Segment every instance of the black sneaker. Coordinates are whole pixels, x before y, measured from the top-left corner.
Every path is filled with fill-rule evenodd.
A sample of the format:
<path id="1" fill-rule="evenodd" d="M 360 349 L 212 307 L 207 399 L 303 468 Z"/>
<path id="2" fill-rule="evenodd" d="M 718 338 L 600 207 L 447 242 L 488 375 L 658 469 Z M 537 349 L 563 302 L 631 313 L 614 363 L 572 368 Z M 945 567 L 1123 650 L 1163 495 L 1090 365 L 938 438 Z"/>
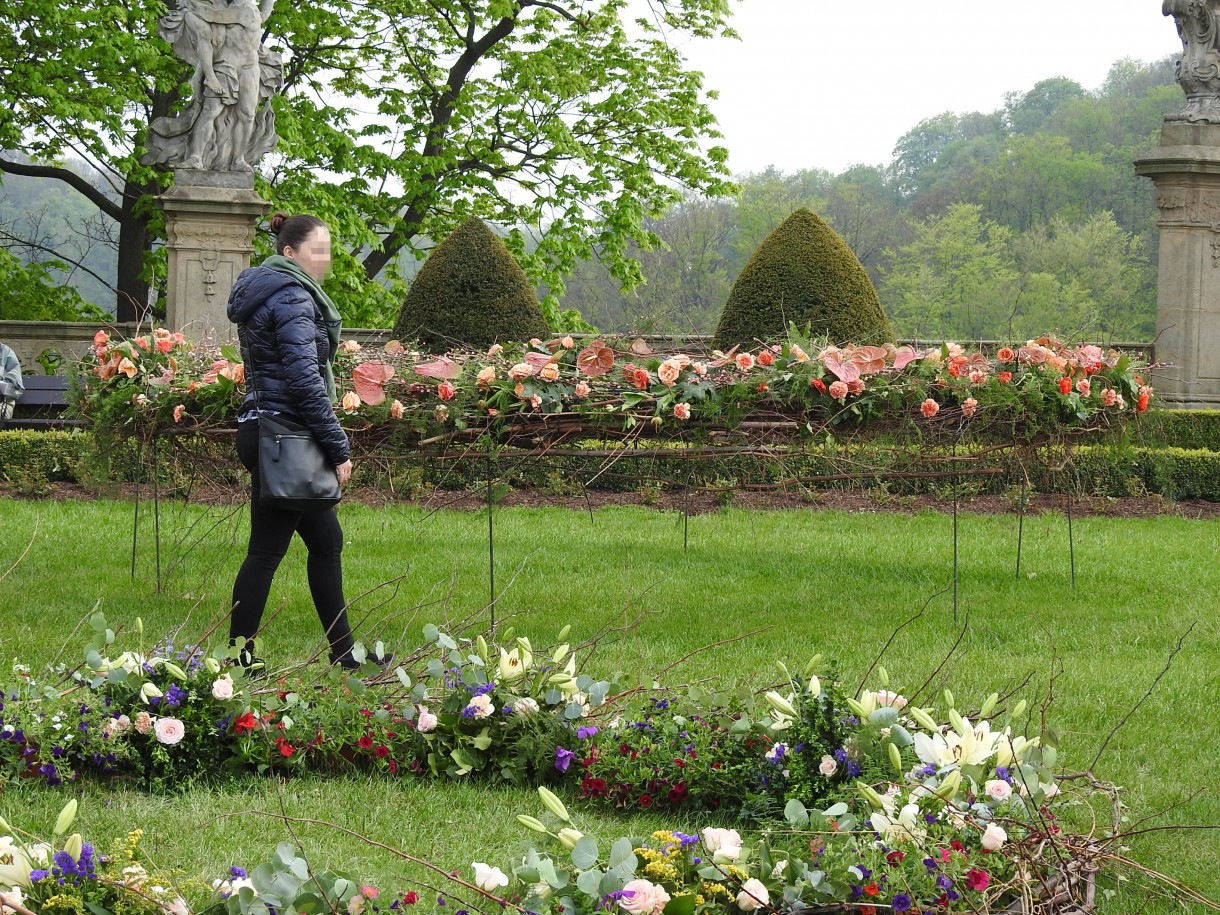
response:
<path id="1" fill-rule="evenodd" d="M 243 649 L 234 662 L 235 666 L 241 670 L 248 679 L 265 679 L 269 675 L 264 661 L 254 655 L 251 651 Z"/>

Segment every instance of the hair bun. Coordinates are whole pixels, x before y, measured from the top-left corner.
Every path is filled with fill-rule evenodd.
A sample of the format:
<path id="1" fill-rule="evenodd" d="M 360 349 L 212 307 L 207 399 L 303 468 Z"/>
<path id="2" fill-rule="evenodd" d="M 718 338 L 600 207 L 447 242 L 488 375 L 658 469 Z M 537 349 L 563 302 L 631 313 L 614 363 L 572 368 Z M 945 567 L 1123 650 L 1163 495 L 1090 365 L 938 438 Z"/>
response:
<path id="1" fill-rule="evenodd" d="M 278 211 L 272 216 L 270 222 L 270 228 L 272 232 L 278 235 L 285 221 L 289 219 L 290 215 L 282 211 Z"/>

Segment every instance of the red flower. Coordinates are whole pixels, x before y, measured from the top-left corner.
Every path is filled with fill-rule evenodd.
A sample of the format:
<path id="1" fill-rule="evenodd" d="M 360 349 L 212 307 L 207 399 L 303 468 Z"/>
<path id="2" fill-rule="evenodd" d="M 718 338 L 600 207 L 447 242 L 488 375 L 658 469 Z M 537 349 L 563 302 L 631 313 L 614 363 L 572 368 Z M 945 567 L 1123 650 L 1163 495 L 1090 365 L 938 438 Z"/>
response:
<path id="1" fill-rule="evenodd" d="M 375 756 L 378 758 L 383 758 L 389 755 L 390 751 L 388 747 L 382 744 L 377 746 L 374 751 Z"/>
<path id="2" fill-rule="evenodd" d="M 961 367 L 955 362 L 948 365 L 948 372 L 951 377 L 957 378 L 961 373 Z"/>
<path id="3" fill-rule="evenodd" d="M 647 794 L 642 794 L 638 800 L 639 806 L 646 808 L 651 807 L 653 803 L 653 799 L 651 795 Z"/>
<path id="4" fill-rule="evenodd" d="M 403 904 L 412 905 L 417 903 L 419 899 L 417 892 L 411 891 L 403 895 Z"/>
<path id="5" fill-rule="evenodd" d="M 373 713 L 367 709 L 359 709 L 359 714 L 365 717 L 371 717 Z"/>
<path id="6" fill-rule="evenodd" d="M 757 391 L 760 393 L 764 393 L 768 391 L 768 384 L 765 382 L 761 382 L 757 387 Z"/>
<path id="7" fill-rule="evenodd" d="M 859 909 L 859 915 L 877 915 L 877 911 L 876 907 L 872 906 L 861 906 Z"/>
<path id="8" fill-rule="evenodd" d="M 373 747 L 373 738 L 367 734 L 358 739 L 358 746 L 363 749 L 369 749 Z"/>
<path id="9" fill-rule="evenodd" d="M 956 851 L 965 854 L 965 846 L 960 841 L 955 839 L 951 843 L 951 847 Z"/>
<path id="10" fill-rule="evenodd" d="M 1060 393 L 1064 395 L 1070 394 L 1072 389 L 1072 383 L 1070 377 L 1061 377 L 1058 383 Z"/>
<path id="11" fill-rule="evenodd" d="M 716 761 L 712 763 L 711 769 L 715 770 L 719 770 L 723 768 L 723 764 L 722 761 Z"/>
<path id="12" fill-rule="evenodd" d="M 694 749 L 688 750 L 688 756 L 692 759 L 698 759 L 697 753 Z"/>
<path id="13" fill-rule="evenodd" d="M 824 382 L 820 379 L 815 378 L 810 381 L 810 385 L 822 394 L 827 394 L 827 388 Z"/>
<path id="14" fill-rule="evenodd" d="M 1006 385 L 1010 383 L 1012 379 L 1012 374 L 1013 373 L 1007 371 L 999 373 L 998 378 L 999 382 Z"/>
<path id="15" fill-rule="evenodd" d="M 235 733 L 239 735 L 246 734 L 252 732 L 257 725 L 257 721 L 252 712 L 248 712 L 239 716 L 235 719 L 234 726 Z"/>
<path id="16" fill-rule="evenodd" d="M 628 755 L 631 751 L 629 746 L 625 743 L 620 745 L 619 750 L 622 755 Z"/>
<path id="17" fill-rule="evenodd" d="M 981 891 L 987 888 L 990 882 L 990 878 L 987 872 L 978 869 L 972 868 L 967 872 L 966 879 L 966 887 L 975 891 Z"/>
<path id="18" fill-rule="evenodd" d="M 668 793 L 668 799 L 671 805 L 678 805 L 687 799 L 689 793 L 685 780 L 674 786 Z"/>
<path id="19" fill-rule="evenodd" d="M 279 749 L 281 755 L 286 758 L 290 758 L 296 752 L 296 748 L 294 747 L 283 738 L 279 738 L 274 742 Z"/>
<path id="20" fill-rule="evenodd" d="M 1137 412 L 1142 413 L 1147 410 L 1150 398 L 1150 394 L 1143 393 L 1139 395 L 1137 403 Z"/>
<path id="21" fill-rule="evenodd" d="M 891 866 L 896 866 L 902 862 L 905 857 L 905 853 L 901 851 L 892 851 L 886 855 L 886 861 Z"/>
<path id="22" fill-rule="evenodd" d="M 876 882 L 871 882 L 863 887 L 864 894 L 870 896 L 877 896 L 879 893 L 879 889 Z"/>
<path id="23" fill-rule="evenodd" d="M 686 761 L 676 757 L 673 761 L 676 766 L 684 768 L 687 764 Z"/>

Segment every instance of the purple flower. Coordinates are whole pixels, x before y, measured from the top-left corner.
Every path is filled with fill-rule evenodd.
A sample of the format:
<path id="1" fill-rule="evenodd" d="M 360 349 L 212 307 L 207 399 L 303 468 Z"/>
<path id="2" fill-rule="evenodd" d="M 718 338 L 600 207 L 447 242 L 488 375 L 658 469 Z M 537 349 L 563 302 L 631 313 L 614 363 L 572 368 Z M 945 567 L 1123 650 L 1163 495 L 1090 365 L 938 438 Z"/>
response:
<path id="1" fill-rule="evenodd" d="M 591 738 L 598 733 L 598 727 L 589 725 L 578 728 L 577 733 L 578 739 L 582 740 Z"/>
<path id="2" fill-rule="evenodd" d="M 247 878 L 247 872 L 244 868 L 237 866 L 230 866 L 230 875 L 235 878 Z"/>
<path id="3" fill-rule="evenodd" d="M 943 890 L 949 890 L 952 886 L 952 881 L 946 874 L 940 874 L 936 879 L 936 885 Z"/>
<path id="4" fill-rule="evenodd" d="M 560 771 L 566 773 L 572 761 L 577 756 L 574 752 L 558 746 L 556 750 L 555 768 Z"/>
<path id="5" fill-rule="evenodd" d="M 32 883 L 36 883 L 50 876 L 49 871 L 44 869 L 35 869 L 30 871 L 29 878 Z"/>
<path id="6" fill-rule="evenodd" d="M 912 906 L 912 900 L 906 893 L 899 893 L 892 898 L 892 907 L 895 912 L 904 912 L 909 910 Z"/>

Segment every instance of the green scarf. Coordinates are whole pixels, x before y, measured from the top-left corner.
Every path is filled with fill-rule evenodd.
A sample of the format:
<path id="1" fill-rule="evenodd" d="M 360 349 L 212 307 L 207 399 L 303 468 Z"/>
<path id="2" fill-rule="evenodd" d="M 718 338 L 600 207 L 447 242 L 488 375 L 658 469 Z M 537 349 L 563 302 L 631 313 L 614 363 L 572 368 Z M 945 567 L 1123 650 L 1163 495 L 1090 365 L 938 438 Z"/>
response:
<path id="1" fill-rule="evenodd" d="M 342 329 L 342 318 L 334 303 L 317 282 L 310 276 L 293 260 L 281 255 L 273 255 L 265 260 L 261 265 L 290 276 L 298 281 L 310 294 L 322 314 L 330 345 L 330 357 L 319 368 L 331 402 L 337 401 L 337 392 L 332 365 L 338 350 Z"/>

